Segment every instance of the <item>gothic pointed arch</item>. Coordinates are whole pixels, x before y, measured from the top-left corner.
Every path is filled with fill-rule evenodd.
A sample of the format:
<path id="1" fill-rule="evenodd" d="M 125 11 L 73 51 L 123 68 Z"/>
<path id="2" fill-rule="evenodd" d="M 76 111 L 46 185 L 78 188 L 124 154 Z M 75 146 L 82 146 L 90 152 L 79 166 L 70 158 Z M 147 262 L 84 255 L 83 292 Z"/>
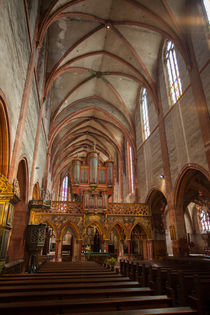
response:
<path id="1" fill-rule="evenodd" d="M 177 216 L 179 218 L 178 235 L 180 244 L 181 254 L 184 255 L 191 253 L 204 253 L 205 249 L 209 247 L 210 239 L 209 241 L 208 235 L 210 231 L 210 177 L 207 171 L 195 163 L 190 165 L 186 165 L 181 171 L 176 183 L 175 190 L 175 204 Z"/>
<path id="2" fill-rule="evenodd" d="M 169 219 L 168 210 L 167 212 L 168 206 L 166 197 L 162 192 L 162 191 L 157 188 L 153 188 L 148 196 L 147 201 L 148 205 L 150 206 L 152 217 L 153 232 L 154 236 L 153 247 L 154 259 L 158 259 L 166 256 L 166 252 L 168 252 L 168 254 L 171 254 L 172 249 L 169 227 L 170 226 Z"/>
<path id="3" fill-rule="evenodd" d="M 0 173 L 6 176 L 8 175 L 9 162 L 10 152 L 10 141 L 9 122 L 6 103 L 5 97 L 0 89 Z"/>

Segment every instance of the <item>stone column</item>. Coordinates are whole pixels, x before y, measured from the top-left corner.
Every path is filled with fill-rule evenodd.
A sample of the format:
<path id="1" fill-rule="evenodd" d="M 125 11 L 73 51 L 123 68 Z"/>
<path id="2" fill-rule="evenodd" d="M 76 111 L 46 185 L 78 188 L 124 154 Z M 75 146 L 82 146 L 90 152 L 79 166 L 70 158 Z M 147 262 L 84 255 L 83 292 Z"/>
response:
<path id="1" fill-rule="evenodd" d="M 147 254 L 148 252 L 147 258 L 148 260 L 152 260 L 153 258 L 153 249 L 152 240 L 147 240 Z"/>
<path id="2" fill-rule="evenodd" d="M 109 239 L 105 239 L 104 242 L 104 251 L 107 252 L 109 251 L 108 247 L 109 243 Z"/>
<path id="3" fill-rule="evenodd" d="M 128 259 L 130 262 L 131 254 L 131 240 L 129 239 L 127 239 L 128 253 Z"/>
<path id="4" fill-rule="evenodd" d="M 78 261 L 81 262 L 82 248 L 82 241 L 80 238 L 78 241 Z"/>
<path id="5" fill-rule="evenodd" d="M 73 262 L 78 261 L 79 257 L 78 258 L 79 246 L 78 247 L 79 243 L 78 241 L 74 236 L 73 241 L 73 249 L 72 260 Z"/>
<path id="6" fill-rule="evenodd" d="M 62 261 L 62 243 L 60 239 L 56 239 L 56 243 L 55 254 L 55 261 L 57 262 Z"/>
<path id="7" fill-rule="evenodd" d="M 146 260 L 148 259 L 148 253 L 147 244 L 147 240 L 145 240 L 147 239 L 143 240 L 143 259 Z"/>
<path id="8" fill-rule="evenodd" d="M 124 255 L 124 247 L 123 240 L 120 240 L 119 243 L 119 257 L 123 257 Z"/>

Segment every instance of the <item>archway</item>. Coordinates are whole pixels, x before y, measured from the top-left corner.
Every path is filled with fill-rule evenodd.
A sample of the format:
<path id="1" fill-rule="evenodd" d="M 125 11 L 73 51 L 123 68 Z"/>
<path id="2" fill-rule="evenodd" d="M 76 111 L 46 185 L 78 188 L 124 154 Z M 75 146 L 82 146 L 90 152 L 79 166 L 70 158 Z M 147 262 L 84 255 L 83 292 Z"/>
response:
<path id="1" fill-rule="evenodd" d="M 26 206 L 27 198 L 28 176 L 28 172 L 27 163 L 25 159 L 22 159 L 19 164 L 18 169 L 17 175 L 17 179 L 19 183 L 20 191 L 20 201 L 15 204 L 14 209 L 14 220 L 11 237 L 8 254 L 9 254 L 9 261 L 13 261 L 19 259 L 23 259 L 25 255 L 25 230 L 28 223 L 28 216 L 29 214 L 27 210 L 27 204 Z"/>
<path id="2" fill-rule="evenodd" d="M 210 179 L 207 174 L 203 171 L 199 169 L 192 168 L 188 168 L 183 171 L 181 175 L 177 186 L 176 203 L 176 210 L 179 216 L 183 220 L 185 228 L 184 230 L 185 234 L 179 239 L 180 245 L 180 255 L 195 254 L 204 254 L 210 252 Z"/>
<path id="3" fill-rule="evenodd" d="M 172 247 L 169 227 L 170 225 L 169 221 L 169 217 L 167 209 L 167 201 L 165 197 L 162 192 L 156 189 L 154 189 L 151 193 L 147 201 L 150 206 L 152 215 L 152 223 L 154 236 L 153 245 L 153 259 L 160 259 L 164 257 L 168 254 L 168 255 L 172 254 Z"/>
<path id="4" fill-rule="evenodd" d="M 144 258 L 144 254 L 143 241 L 147 239 L 147 236 L 144 230 L 141 225 L 137 224 L 136 224 L 132 230 L 131 235 L 131 253 L 132 259 L 136 260 L 140 260 Z"/>
<path id="5" fill-rule="evenodd" d="M 88 252 L 97 253 L 103 251 L 103 234 L 100 228 L 97 224 L 93 223 L 90 223 L 85 229 L 83 235 L 83 241 L 84 239 L 83 246 L 83 250 L 84 252 Z"/>
<path id="6" fill-rule="evenodd" d="M 60 236 L 59 242 L 61 242 L 61 245 L 59 250 L 60 254 L 57 256 L 60 256 L 61 260 L 66 261 L 78 261 L 80 258 L 81 252 L 80 233 L 78 227 L 72 222 L 67 222 L 69 223 L 65 224 L 61 231 Z"/>
<path id="7" fill-rule="evenodd" d="M 126 237 L 125 234 L 123 227 L 119 224 L 115 224 L 111 229 L 110 234 L 110 238 L 108 247 L 108 251 L 110 254 L 115 256 L 120 259 L 124 257 L 124 241 Z"/>
<path id="8" fill-rule="evenodd" d="M 74 253 L 75 253 L 74 248 L 75 238 L 74 234 L 70 228 L 67 228 L 64 234 L 63 233 L 62 244 L 62 261 L 72 261 L 73 257 L 75 256 Z"/>
<path id="9" fill-rule="evenodd" d="M 7 115 L 5 103 L 2 97 L 1 96 L 1 90 L 0 93 L 0 173 L 6 176 L 8 175 L 9 159 L 9 146 L 10 148 L 9 141 L 9 130 L 8 117 Z"/>

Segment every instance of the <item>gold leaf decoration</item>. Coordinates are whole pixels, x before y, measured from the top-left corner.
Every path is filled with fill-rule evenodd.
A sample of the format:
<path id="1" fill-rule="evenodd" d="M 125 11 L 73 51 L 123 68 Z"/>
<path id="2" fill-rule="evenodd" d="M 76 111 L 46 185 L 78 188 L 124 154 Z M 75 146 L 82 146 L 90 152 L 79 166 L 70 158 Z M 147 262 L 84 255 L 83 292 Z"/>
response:
<path id="1" fill-rule="evenodd" d="M 9 196 L 13 197 L 13 188 L 12 184 L 9 183 L 7 178 L 4 175 L 0 174 L 0 196 L 6 196 L 11 197 Z"/>

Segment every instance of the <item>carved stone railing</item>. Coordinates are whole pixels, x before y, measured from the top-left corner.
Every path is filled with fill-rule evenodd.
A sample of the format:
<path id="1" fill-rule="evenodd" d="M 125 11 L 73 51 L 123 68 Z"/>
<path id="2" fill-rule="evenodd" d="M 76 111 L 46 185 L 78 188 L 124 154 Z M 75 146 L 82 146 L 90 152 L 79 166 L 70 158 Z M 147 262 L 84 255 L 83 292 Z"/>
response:
<path id="1" fill-rule="evenodd" d="M 151 211 L 149 206 L 145 204 L 135 203 L 136 204 L 132 204 L 126 203 L 128 204 L 122 203 L 109 203 L 108 206 L 108 215 L 115 216 L 151 216 Z"/>

